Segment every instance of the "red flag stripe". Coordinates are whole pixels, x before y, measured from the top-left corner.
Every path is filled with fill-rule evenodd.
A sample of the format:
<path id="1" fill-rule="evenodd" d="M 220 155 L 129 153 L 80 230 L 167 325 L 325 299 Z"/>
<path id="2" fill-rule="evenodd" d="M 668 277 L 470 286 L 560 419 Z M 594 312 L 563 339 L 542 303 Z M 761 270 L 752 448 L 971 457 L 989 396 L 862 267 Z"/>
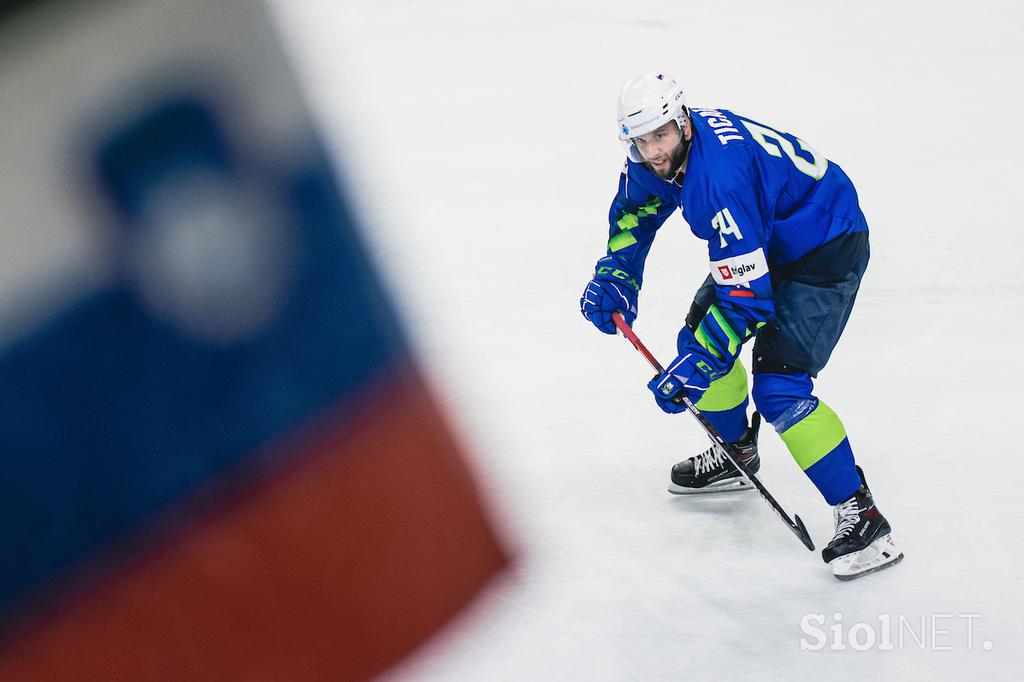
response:
<path id="1" fill-rule="evenodd" d="M 181 536 L 155 557 L 82 598 L 53 621 L 30 632 L 0 654 L 0 679 L 13 681 L 90 680 L 355 680 L 371 678 L 405 655 L 472 599 L 482 585 L 506 563 L 505 555 L 488 526 L 472 481 L 440 416 L 423 387 L 385 381 L 361 401 L 359 424 L 349 412 L 347 425 L 320 437 L 302 463 Z"/>

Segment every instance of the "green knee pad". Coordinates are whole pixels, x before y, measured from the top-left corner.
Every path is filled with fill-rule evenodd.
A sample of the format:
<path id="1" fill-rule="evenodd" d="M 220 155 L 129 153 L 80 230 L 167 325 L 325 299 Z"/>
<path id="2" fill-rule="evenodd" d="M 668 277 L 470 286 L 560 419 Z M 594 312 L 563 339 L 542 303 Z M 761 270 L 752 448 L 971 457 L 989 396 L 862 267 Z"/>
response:
<path id="1" fill-rule="evenodd" d="M 846 436 L 845 428 L 836 413 L 823 402 L 819 400 L 818 404 L 812 412 L 779 435 L 795 460 L 805 472 L 808 469 L 840 444 Z"/>
<path id="2" fill-rule="evenodd" d="M 738 406 L 747 398 L 748 390 L 748 383 L 746 371 L 741 362 L 737 359 L 729 373 L 723 377 L 712 382 L 709 388 L 696 404 L 697 408 L 703 411 L 714 412 L 730 410 Z"/>

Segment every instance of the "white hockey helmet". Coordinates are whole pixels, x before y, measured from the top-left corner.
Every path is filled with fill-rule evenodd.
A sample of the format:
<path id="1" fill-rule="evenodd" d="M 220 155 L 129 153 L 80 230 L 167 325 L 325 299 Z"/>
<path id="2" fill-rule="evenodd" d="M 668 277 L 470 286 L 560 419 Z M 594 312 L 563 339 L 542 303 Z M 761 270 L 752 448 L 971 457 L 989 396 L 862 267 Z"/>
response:
<path id="1" fill-rule="evenodd" d="M 637 162 L 644 162 L 643 157 L 632 142 L 632 138 L 652 132 L 669 121 L 675 121 L 681 131 L 688 119 L 688 108 L 682 88 L 674 77 L 660 72 L 649 72 L 629 81 L 623 86 L 618 99 L 617 114 L 619 129 L 619 138 L 625 145 L 630 158 Z"/>

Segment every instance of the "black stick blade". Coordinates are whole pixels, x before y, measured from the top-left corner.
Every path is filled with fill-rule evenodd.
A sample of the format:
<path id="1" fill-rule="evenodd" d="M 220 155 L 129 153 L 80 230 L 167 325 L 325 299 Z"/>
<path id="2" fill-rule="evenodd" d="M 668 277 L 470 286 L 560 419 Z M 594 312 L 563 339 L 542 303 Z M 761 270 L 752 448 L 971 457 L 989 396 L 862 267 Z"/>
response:
<path id="1" fill-rule="evenodd" d="M 804 545 L 811 551 L 815 551 L 815 546 L 811 538 L 807 529 L 799 515 L 794 514 L 795 526 L 791 526 L 791 528 Z"/>

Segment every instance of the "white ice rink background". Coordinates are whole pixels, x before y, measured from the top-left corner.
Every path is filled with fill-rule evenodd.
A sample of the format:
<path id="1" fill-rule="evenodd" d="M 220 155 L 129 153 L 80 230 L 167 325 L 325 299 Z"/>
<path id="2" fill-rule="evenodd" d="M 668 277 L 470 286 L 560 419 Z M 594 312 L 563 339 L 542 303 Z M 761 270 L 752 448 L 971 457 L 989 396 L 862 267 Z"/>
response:
<path id="1" fill-rule="evenodd" d="M 794 3 L 376 1 L 371 3 L 277 0 L 273 7 L 303 84 L 370 226 L 371 247 L 389 280 L 426 366 L 472 450 L 485 494 L 519 555 L 518 568 L 386 680 L 505 680 L 1016 679 L 1022 664 L 1022 448 L 1018 418 L 1024 302 L 1019 273 L 1024 268 L 1021 73 L 1024 68 L 1024 9 L 1014 2 Z M 622 81 L 655 68 L 681 78 L 692 106 L 725 107 L 797 134 L 845 169 L 856 185 L 871 228 L 872 258 L 851 323 L 816 388 L 845 422 L 852 444 L 907 559 L 897 568 L 847 584 L 836 581 L 817 553 L 806 552 L 755 494 L 680 499 L 665 492 L 670 465 L 707 447 L 705 438 L 688 415 L 662 415 L 644 386 L 650 370 L 624 339 L 601 335 L 578 315 L 578 298 L 607 239 L 607 214 L 624 154 L 615 138 L 614 101 Z M 707 266 L 705 249 L 677 214 L 662 228 L 648 261 L 636 330 L 663 361 L 672 359 L 676 332 Z M 832 514 L 768 425 L 761 432 L 762 480 L 789 511 L 801 514 L 819 548 L 832 536 Z M 417 485 L 395 471 L 395 486 Z"/>

